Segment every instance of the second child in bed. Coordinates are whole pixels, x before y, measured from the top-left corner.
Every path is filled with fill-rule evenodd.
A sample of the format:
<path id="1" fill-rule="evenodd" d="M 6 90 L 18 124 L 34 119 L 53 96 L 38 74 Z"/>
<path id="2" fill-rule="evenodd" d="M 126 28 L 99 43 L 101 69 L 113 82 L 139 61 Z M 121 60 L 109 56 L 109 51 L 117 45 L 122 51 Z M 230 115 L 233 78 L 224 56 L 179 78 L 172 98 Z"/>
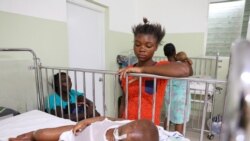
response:
<path id="1" fill-rule="evenodd" d="M 93 114 L 93 110 L 94 106 L 92 102 L 86 98 L 84 102 L 84 94 L 72 89 L 71 90 L 72 84 L 71 79 L 65 72 L 61 72 L 54 75 L 54 88 L 55 92 L 51 93 L 48 97 L 46 101 L 46 111 L 54 115 L 57 115 L 58 117 L 69 118 L 74 121 L 77 121 L 76 110 L 78 110 L 78 120 L 84 119 L 85 117 L 85 113 L 84 109 L 86 109 L 86 118 L 92 117 L 95 116 L 100 116 L 100 115 L 95 109 L 95 115 Z M 78 108 L 76 108 L 76 103 L 78 104 Z M 68 111 L 70 111 L 70 115 L 69 113 Z M 62 108 L 63 110 L 60 109 Z"/>

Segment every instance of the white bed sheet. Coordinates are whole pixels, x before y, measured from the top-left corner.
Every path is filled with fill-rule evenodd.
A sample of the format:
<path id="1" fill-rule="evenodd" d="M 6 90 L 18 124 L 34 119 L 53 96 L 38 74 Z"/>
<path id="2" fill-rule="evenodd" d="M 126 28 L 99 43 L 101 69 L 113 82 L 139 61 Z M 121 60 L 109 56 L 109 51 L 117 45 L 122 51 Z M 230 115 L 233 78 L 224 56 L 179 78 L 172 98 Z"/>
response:
<path id="1" fill-rule="evenodd" d="M 206 85 L 206 83 L 204 82 L 194 82 L 194 81 L 190 83 L 190 93 L 192 94 L 196 94 L 205 95 Z M 208 93 L 209 95 L 213 95 L 214 91 L 214 84 L 210 84 L 212 83 L 208 84 Z"/>
<path id="2" fill-rule="evenodd" d="M 206 86 L 206 82 L 196 81 L 190 81 L 190 93 L 192 94 L 196 94 L 205 95 Z M 208 93 L 209 95 L 213 95 L 214 94 L 215 86 L 214 84 L 210 83 L 208 83 Z M 194 77 L 197 78 L 209 80 L 215 80 L 211 78 L 212 77 L 206 76 L 198 76 Z"/>
<path id="3" fill-rule="evenodd" d="M 28 132 L 43 128 L 48 128 L 61 126 L 68 125 L 73 125 L 76 123 L 67 119 L 59 118 L 55 116 L 49 114 L 38 110 L 33 110 L 16 116 L 15 117 L 11 117 L 0 121 L 0 141 L 6 141 L 11 137 L 15 137 L 18 135 Z"/>
<path id="4" fill-rule="evenodd" d="M 32 131 L 44 128 L 49 128 L 68 125 L 73 125 L 76 123 L 67 119 L 63 119 L 49 114 L 38 110 L 33 110 L 16 116 L 5 119 L 0 121 L 0 141 L 8 141 L 8 138 L 12 137 L 16 137 L 18 135 Z M 159 128 L 159 132 L 162 140 L 160 141 L 172 141 L 172 140 L 177 141 L 191 141 L 188 139 L 183 137 L 179 134 L 175 132 L 170 132 L 166 131 L 161 127 L 157 127 Z M 176 136 L 178 139 L 176 140 Z"/>

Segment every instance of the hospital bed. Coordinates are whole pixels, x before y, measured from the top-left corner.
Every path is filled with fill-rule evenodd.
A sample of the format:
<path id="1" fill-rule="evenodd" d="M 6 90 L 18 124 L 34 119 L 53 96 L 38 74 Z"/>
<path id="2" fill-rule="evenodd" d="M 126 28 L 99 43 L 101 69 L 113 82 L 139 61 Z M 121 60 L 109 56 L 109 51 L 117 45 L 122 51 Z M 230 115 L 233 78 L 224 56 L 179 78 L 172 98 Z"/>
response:
<path id="1" fill-rule="evenodd" d="M 24 133 L 26 133 L 32 131 L 33 131 L 44 128 L 51 128 L 60 126 L 71 125 L 75 125 L 75 122 L 72 121 L 68 119 L 59 118 L 50 114 L 43 112 L 39 110 L 32 110 L 13 117 L 8 118 L 3 120 L 0 120 L 0 130 L 1 128 L 0 136 L 0 140 L 2 141 L 6 141 L 11 137 L 15 137 Z"/>
<path id="2" fill-rule="evenodd" d="M 41 65 L 40 61 L 37 57 L 34 51 L 27 49 L 0 49 L 0 51 L 5 52 L 12 52 L 16 51 L 20 52 L 30 52 L 33 56 L 32 66 L 26 68 L 32 75 L 35 90 L 29 93 L 28 101 L 15 100 L 14 102 L 8 102 L 8 105 L 12 106 L 14 110 L 18 110 L 18 106 L 19 108 L 22 104 L 26 106 L 19 112 L 23 113 L 31 111 L 35 109 L 42 111 L 45 111 L 46 103 L 46 98 L 50 93 L 53 89 L 53 74 L 60 72 L 66 72 L 67 75 L 71 77 L 73 83 L 72 88 L 78 91 L 84 92 L 86 97 L 92 101 L 98 111 L 104 116 L 117 117 L 117 99 L 120 93 L 121 93 L 118 79 L 119 77 L 117 72 L 102 70 L 98 70 L 77 68 L 55 67 L 45 66 Z M 202 115 L 202 123 L 200 135 L 200 140 L 204 139 L 203 138 L 203 134 L 205 127 L 205 118 L 206 114 L 205 110 L 207 105 L 208 91 L 209 84 L 225 83 L 224 81 L 220 81 L 212 79 L 188 78 L 173 78 L 154 75 L 144 74 L 135 74 L 131 73 L 130 76 L 138 77 L 139 82 L 143 77 L 148 77 L 152 78 L 156 82 L 157 79 L 169 79 L 167 80 L 176 79 L 183 79 L 189 82 L 203 82 L 205 85 L 205 89 L 204 98 L 205 98 Z M 0 131 L 7 129 L 3 126 Z M 33 102 L 33 104 L 28 104 L 29 100 Z M 4 122 L 11 119 L 6 119 L 2 122 Z M 73 123 L 68 121 L 64 123 Z M 28 88 L 24 88 L 21 90 L 25 90 Z M 1 97 L 5 97 L 2 94 Z M 153 104 L 155 106 L 155 100 Z M 24 102 L 21 104 L 18 102 Z M 17 124 L 14 121 L 13 124 Z M 12 97 L 9 96 L 9 98 L 14 98 Z M 76 116 L 78 116 L 77 113 L 76 111 Z M 154 94 L 154 99 L 156 96 Z M 127 107 L 125 111 L 129 108 Z M 53 115 L 49 117 L 54 117 Z M 137 104 L 140 105 L 140 103 Z M 154 115 L 154 113 L 151 114 Z"/>
<path id="3" fill-rule="evenodd" d="M 188 127 L 194 131 L 198 130 L 199 131 L 201 130 L 202 122 L 202 113 L 205 99 L 206 83 L 205 83 L 201 81 L 189 81 L 189 91 L 191 95 L 191 110 L 190 121 L 188 125 Z M 217 79 L 217 73 L 219 68 L 221 67 L 220 64 L 222 61 L 219 57 L 219 53 L 214 57 L 190 57 L 193 63 L 192 66 L 193 70 L 193 74 L 192 78 L 198 78 L 202 80 L 208 80 Z M 223 104 L 215 104 L 218 103 L 223 103 L 223 102 L 225 98 L 225 94 L 223 94 L 223 89 L 225 88 L 225 84 L 218 85 L 210 83 L 209 85 L 208 83 L 208 91 L 207 89 L 208 97 L 208 102 L 206 110 L 207 111 L 207 115 L 206 120 L 208 121 L 212 119 L 214 115 L 222 115 L 223 109 Z M 133 52 L 131 51 L 126 54 L 120 55 L 123 57 L 120 62 L 124 62 L 122 66 L 136 64 L 137 60 Z M 212 121 L 211 124 L 207 124 L 208 126 L 205 131 L 209 133 L 207 137 L 212 140 L 214 137 L 211 126 L 212 126 Z M 164 56 L 154 56 L 153 59 L 155 61 L 165 61 L 168 59 Z M 165 110 L 167 112 L 168 112 L 166 108 Z M 169 87 L 170 83 L 168 83 Z"/>
<path id="4" fill-rule="evenodd" d="M 220 102 L 224 103 L 225 97 L 225 93 L 224 95 L 222 94 L 223 88 L 225 88 L 224 84 L 220 85 L 212 84 L 208 84 L 208 89 L 206 93 L 206 88 L 206 83 L 205 83 L 201 81 L 190 81 L 190 86 L 189 84 L 190 89 L 189 91 L 191 95 L 191 112 L 189 125 L 190 129 L 200 131 L 202 124 L 202 114 L 205 98 L 205 94 L 208 93 L 207 105 L 206 110 L 208 116 L 205 117 L 206 121 L 210 121 L 216 114 L 222 115 L 223 111 L 223 108 L 219 108 L 224 105 L 222 103 L 221 106 L 216 105 L 216 103 Z M 192 65 L 193 71 L 193 78 L 198 78 L 206 80 L 217 79 L 217 73 L 219 68 L 221 67 L 220 64 L 222 62 L 219 58 L 219 53 L 214 57 L 190 57 L 193 63 Z M 211 127 L 212 127 L 212 122 L 209 123 L 211 124 L 207 124 L 208 126 L 205 131 L 210 133 L 206 136 L 210 139 L 214 139 L 214 134 Z M 159 56 L 155 56 L 154 59 L 158 61 L 166 60 L 166 57 Z M 217 108 L 217 111 L 215 112 L 214 108 Z M 222 99 L 224 101 L 219 101 Z"/>

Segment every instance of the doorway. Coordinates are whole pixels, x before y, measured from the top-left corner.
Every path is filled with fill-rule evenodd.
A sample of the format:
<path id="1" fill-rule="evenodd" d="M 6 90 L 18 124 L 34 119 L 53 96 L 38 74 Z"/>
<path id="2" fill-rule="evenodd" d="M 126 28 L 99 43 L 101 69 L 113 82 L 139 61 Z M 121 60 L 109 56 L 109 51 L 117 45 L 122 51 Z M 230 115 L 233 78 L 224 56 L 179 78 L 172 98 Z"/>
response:
<path id="1" fill-rule="evenodd" d="M 82 3 L 78 3 L 67 1 L 67 24 L 68 28 L 69 50 L 69 66 L 75 68 L 95 69 L 104 70 L 105 68 L 105 15 L 104 11 L 89 6 L 93 3 L 86 2 Z M 102 92 L 102 80 L 101 75 L 91 73 L 81 74 L 77 74 L 77 81 L 72 81 L 74 89 L 75 83 L 77 83 L 77 90 L 84 92 L 87 98 L 95 102 L 97 110 L 102 114 L 104 110 L 102 101 L 103 97 Z M 74 78 L 74 74 L 69 74 L 71 78 Z M 92 94 L 95 93 L 95 95 Z"/>

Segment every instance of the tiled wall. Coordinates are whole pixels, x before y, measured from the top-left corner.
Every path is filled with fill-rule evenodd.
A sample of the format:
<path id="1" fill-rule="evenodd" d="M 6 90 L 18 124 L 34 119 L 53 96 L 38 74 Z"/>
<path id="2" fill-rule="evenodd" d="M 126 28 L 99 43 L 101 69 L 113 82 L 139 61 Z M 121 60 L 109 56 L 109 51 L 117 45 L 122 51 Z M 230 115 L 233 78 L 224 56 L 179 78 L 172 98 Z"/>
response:
<path id="1" fill-rule="evenodd" d="M 245 4 L 244 15 L 243 19 L 242 30 L 241 34 L 242 38 L 246 38 L 247 34 L 248 25 L 250 12 L 250 0 L 245 0 Z"/>
<path id="2" fill-rule="evenodd" d="M 244 10 L 245 1 L 240 1 L 228 2 L 222 3 L 218 3 L 210 4 L 209 9 L 208 30 L 207 40 L 207 44 L 206 55 L 210 56 L 214 56 L 218 51 L 220 54 L 220 56 L 229 56 L 230 52 L 230 48 L 233 41 L 239 38 L 240 38 L 241 34 L 242 23 Z"/>

